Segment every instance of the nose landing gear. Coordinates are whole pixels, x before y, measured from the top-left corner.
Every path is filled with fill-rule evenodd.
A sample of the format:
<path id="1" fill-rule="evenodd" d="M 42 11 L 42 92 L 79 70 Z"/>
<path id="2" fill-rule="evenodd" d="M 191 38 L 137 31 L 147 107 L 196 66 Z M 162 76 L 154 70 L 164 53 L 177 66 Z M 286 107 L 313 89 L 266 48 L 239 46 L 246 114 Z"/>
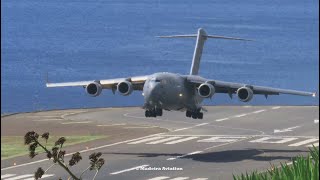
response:
<path id="1" fill-rule="evenodd" d="M 145 117 L 153 117 L 162 116 L 163 112 L 163 110 L 159 108 L 155 108 L 155 109 L 146 110 L 145 113 Z"/>
<path id="2" fill-rule="evenodd" d="M 192 117 L 194 119 L 203 119 L 203 114 L 204 113 L 200 112 L 200 110 L 196 111 L 191 111 L 187 110 L 186 113 L 186 117 Z"/>

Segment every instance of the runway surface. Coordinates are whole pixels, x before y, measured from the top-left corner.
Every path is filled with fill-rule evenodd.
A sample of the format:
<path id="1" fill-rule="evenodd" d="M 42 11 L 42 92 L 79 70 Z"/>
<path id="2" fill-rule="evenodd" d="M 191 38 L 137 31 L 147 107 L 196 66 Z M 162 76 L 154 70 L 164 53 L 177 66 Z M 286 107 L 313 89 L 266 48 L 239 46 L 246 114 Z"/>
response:
<path id="1" fill-rule="evenodd" d="M 70 110 L 63 116 L 59 116 L 60 120 L 51 120 L 48 116 L 51 112 L 34 113 L 30 115 L 39 118 L 35 120 L 41 121 L 46 118 L 48 123 L 59 123 L 64 125 L 77 124 L 85 124 L 89 127 L 101 127 L 108 128 L 117 127 L 118 131 L 127 132 L 135 131 L 141 134 L 123 136 L 119 139 L 113 139 L 93 145 L 87 150 L 84 146 L 82 153 L 83 160 L 72 170 L 78 173 L 87 168 L 89 164 L 87 160 L 89 155 L 93 152 L 102 152 L 106 163 L 98 174 L 96 179 L 125 179 L 166 180 L 170 179 L 179 180 L 191 179 L 195 180 L 218 179 L 232 179 L 232 175 L 255 170 L 263 172 L 270 167 L 270 163 L 277 165 L 281 162 L 291 162 L 291 158 L 300 154 L 305 155 L 308 151 L 308 147 L 314 145 L 319 147 L 319 106 L 212 106 L 208 107 L 203 120 L 186 118 L 184 113 L 164 111 L 164 116 L 155 118 L 144 118 L 144 111 L 140 108 L 110 108 L 102 109 Z M 47 168 L 52 164 L 47 160 L 37 159 L 33 161 L 17 163 L 14 167 L 8 163 L 1 167 L 1 179 L 25 179 L 32 178 L 34 171 L 39 167 Z M 67 173 L 57 166 L 50 170 L 44 179 L 56 179 L 60 177 L 67 179 Z M 91 179 L 95 172 L 89 172 L 84 179 Z M 13 119 L 19 115 L 8 116 Z M 152 135 L 152 129 L 157 129 Z M 31 114 L 23 114 L 27 116 Z"/>

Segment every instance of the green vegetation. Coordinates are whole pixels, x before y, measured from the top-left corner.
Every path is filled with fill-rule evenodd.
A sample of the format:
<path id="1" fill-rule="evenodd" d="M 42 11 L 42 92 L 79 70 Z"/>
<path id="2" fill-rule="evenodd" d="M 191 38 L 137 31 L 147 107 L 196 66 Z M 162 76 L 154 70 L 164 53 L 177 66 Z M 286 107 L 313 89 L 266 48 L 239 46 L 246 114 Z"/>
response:
<path id="1" fill-rule="evenodd" d="M 23 142 L 25 137 L 21 136 L 2 136 L 1 139 L 1 160 L 7 159 L 23 155 L 27 155 L 28 153 L 28 146 L 25 146 Z M 68 146 L 86 142 L 99 139 L 106 138 L 106 136 L 66 136 L 64 137 L 68 140 L 65 144 L 65 146 Z M 54 140 L 58 138 L 58 136 L 52 136 L 48 141 L 47 145 L 48 147 L 52 147 L 56 141 Z M 41 153 L 45 151 L 39 149 L 39 150 L 35 151 Z"/>
<path id="2" fill-rule="evenodd" d="M 260 173 L 256 171 L 249 174 L 248 173 L 237 176 L 233 175 L 234 180 L 318 180 L 319 178 L 319 149 L 315 147 L 311 148 L 309 153 L 307 157 L 299 156 L 293 159 L 293 160 L 292 164 L 281 164 L 279 168 L 272 166 L 272 168 L 266 172 Z"/>

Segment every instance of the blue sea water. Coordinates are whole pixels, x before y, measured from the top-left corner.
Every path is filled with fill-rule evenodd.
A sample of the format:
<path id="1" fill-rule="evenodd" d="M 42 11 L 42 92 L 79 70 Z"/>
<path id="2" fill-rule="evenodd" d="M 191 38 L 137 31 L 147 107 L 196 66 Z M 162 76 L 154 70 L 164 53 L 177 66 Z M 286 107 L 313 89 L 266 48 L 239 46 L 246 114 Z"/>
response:
<path id="1" fill-rule="evenodd" d="M 205 28 L 209 34 L 232 36 L 253 39 L 253 42 L 245 42 L 210 39 L 206 42 L 201 64 L 200 75 L 214 79 L 283 88 L 311 91 L 318 91 L 319 57 L 319 0 L 304 1 L 298 0 L 249 0 L 245 1 L 175 0 L 97 0 L 93 1 L 81 0 L 57 0 L 53 1 L 31 0 L 1 0 L 1 113 L 21 112 L 52 109 L 122 106 L 141 106 L 144 102 L 140 91 L 128 96 L 114 95 L 108 90 L 103 91 L 101 95 L 94 98 L 87 96 L 82 87 L 45 89 L 46 72 L 51 82 L 104 79 L 149 74 L 164 71 L 185 74 L 189 73 L 195 43 L 195 39 L 157 39 L 156 35 L 186 34 L 195 33 L 199 27 Z M 319 98 L 282 95 L 270 97 L 266 100 L 263 96 L 255 96 L 249 105 L 319 105 Z M 204 103 L 213 105 L 242 104 L 235 97 L 231 100 L 226 94 L 219 94 Z"/>

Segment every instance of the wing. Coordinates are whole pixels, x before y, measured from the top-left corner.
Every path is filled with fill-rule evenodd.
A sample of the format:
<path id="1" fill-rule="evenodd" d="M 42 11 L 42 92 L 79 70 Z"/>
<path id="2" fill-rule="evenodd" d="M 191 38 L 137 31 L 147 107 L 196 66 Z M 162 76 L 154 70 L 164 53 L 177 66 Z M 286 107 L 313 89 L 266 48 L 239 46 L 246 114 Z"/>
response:
<path id="1" fill-rule="evenodd" d="M 135 90 L 142 90 L 143 88 L 144 83 L 148 77 L 149 76 L 134 76 L 136 77 L 122 78 L 112 79 L 100 80 L 82 81 L 69 82 L 53 83 L 46 83 L 46 87 L 64 87 L 81 86 L 85 87 L 89 84 L 94 82 L 98 82 L 102 87 L 104 89 L 115 89 L 118 83 L 125 81 L 128 81 L 132 83 L 134 91 Z"/>
<path id="2" fill-rule="evenodd" d="M 317 93 L 311 92 L 301 91 L 285 89 L 275 88 L 263 86 L 259 86 L 241 83 L 228 82 L 224 81 L 214 80 L 210 80 L 197 76 L 188 75 L 187 77 L 187 81 L 197 86 L 201 84 L 206 82 L 211 84 L 215 87 L 216 93 L 226 93 L 230 95 L 230 96 L 235 93 L 238 89 L 242 87 L 246 87 L 250 88 L 253 92 L 255 94 L 261 94 L 266 96 L 271 95 L 287 94 L 305 96 L 311 96 L 315 97 Z"/>

